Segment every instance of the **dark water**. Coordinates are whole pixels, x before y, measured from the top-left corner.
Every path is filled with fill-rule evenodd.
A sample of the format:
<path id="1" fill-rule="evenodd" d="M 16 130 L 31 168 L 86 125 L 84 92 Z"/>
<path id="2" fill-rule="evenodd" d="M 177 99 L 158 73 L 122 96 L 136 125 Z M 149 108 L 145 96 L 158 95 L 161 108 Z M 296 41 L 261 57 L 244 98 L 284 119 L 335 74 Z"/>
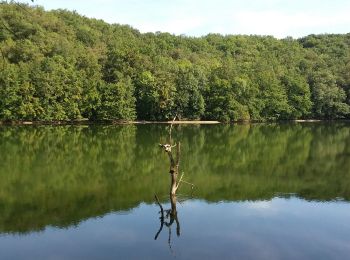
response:
<path id="1" fill-rule="evenodd" d="M 184 183 L 179 189 L 177 197 L 177 220 L 170 225 L 164 224 L 156 240 L 154 239 L 161 226 L 159 208 L 154 199 L 154 193 L 158 196 L 165 210 L 170 208 L 169 197 L 169 164 L 167 156 L 157 145 L 167 140 L 168 133 L 165 125 L 114 126 L 14 127 L 0 127 L 0 259 L 227 259 L 350 259 L 350 123 L 299 123 L 295 124 L 223 125 L 179 126 L 173 127 L 173 139 L 181 142 L 180 172 L 184 172 L 184 180 L 195 184 L 194 190 Z"/>

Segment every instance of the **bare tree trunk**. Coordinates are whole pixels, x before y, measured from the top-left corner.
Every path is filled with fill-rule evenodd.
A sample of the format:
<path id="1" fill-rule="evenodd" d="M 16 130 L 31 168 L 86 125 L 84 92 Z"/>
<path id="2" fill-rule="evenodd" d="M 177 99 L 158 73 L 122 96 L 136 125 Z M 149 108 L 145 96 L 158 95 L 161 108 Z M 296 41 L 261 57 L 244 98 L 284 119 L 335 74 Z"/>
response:
<path id="1" fill-rule="evenodd" d="M 175 220 L 176 224 L 176 230 L 177 236 L 180 236 L 180 224 L 178 219 L 177 212 L 176 204 L 177 202 L 176 195 L 172 195 L 170 196 L 171 206 L 171 218 Z"/>
<path id="2" fill-rule="evenodd" d="M 176 195 L 177 187 L 178 189 L 177 178 L 179 166 L 180 152 L 180 142 L 178 142 L 176 146 L 177 148 L 176 162 L 175 159 L 174 161 L 173 155 L 171 150 L 167 152 L 170 160 L 170 172 L 169 170 L 171 177 L 170 196 Z"/>

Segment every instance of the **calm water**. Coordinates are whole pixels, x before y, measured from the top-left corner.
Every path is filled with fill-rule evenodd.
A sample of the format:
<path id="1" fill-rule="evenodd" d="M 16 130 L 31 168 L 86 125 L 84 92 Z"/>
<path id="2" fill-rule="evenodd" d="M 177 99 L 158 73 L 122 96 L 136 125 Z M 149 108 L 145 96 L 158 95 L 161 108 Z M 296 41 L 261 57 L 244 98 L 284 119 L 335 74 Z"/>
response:
<path id="1" fill-rule="evenodd" d="M 179 189 L 177 199 L 177 220 L 170 224 L 168 217 L 161 230 L 160 209 L 153 198 L 156 193 L 166 210 L 170 208 L 169 193 L 169 163 L 166 154 L 157 146 L 168 139 L 167 125 L 111 126 L 58 126 L 0 127 L 0 259 L 231 259 L 350 259 L 350 124 L 299 123 L 287 124 L 174 126 L 172 139 L 182 141 L 180 171 L 184 173 L 184 180 L 196 184 L 193 192 L 189 185 L 183 184 Z"/>

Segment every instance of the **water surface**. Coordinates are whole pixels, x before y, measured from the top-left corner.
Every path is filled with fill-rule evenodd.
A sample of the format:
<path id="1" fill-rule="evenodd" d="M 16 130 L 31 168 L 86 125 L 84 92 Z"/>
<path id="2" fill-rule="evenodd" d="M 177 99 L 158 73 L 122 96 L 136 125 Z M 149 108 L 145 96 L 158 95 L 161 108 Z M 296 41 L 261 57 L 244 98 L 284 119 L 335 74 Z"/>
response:
<path id="1" fill-rule="evenodd" d="M 154 193 L 158 196 L 165 209 L 171 208 L 168 197 L 169 181 L 169 168 L 167 156 L 157 145 L 168 140 L 168 128 L 164 125 L 84 126 L 36 126 L 0 127 L 0 259 L 153 259 L 157 258 L 200 259 L 348 259 L 350 252 L 350 125 L 346 123 L 298 123 L 285 124 L 173 126 L 173 140 L 182 141 L 180 171 L 184 173 L 184 180 L 195 184 L 195 190 L 185 184 L 179 188 L 177 206 L 179 226 L 178 235 L 175 221 L 170 227 L 164 226 L 156 240 L 154 238 L 160 227 L 160 210 L 154 199 Z"/>

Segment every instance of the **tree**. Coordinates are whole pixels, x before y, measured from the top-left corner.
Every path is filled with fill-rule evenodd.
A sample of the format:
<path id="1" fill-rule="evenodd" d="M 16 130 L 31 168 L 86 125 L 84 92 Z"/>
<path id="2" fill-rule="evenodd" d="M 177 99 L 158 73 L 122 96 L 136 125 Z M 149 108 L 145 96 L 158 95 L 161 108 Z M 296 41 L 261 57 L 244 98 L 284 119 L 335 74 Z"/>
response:
<path id="1" fill-rule="evenodd" d="M 133 120 L 136 118 L 135 103 L 135 99 L 133 96 L 134 87 L 133 86 L 130 78 L 122 78 L 116 83 L 105 83 L 101 82 L 98 87 L 100 98 L 99 106 L 97 108 L 97 114 L 96 119 L 103 120 Z"/>
<path id="2" fill-rule="evenodd" d="M 311 76 L 310 83 L 312 90 L 312 94 L 314 105 L 314 112 L 317 117 L 333 119 L 334 118 L 341 118 L 349 114 L 350 108 L 348 104 L 344 103 L 346 99 L 346 95 L 345 91 L 337 86 L 334 76 L 330 72 L 320 70 L 322 71 L 317 71 Z"/>
<path id="3" fill-rule="evenodd" d="M 205 109 L 204 99 L 202 95 L 204 88 L 203 84 L 204 79 L 200 71 L 196 71 L 190 63 L 188 66 L 180 64 L 179 70 L 177 74 L 176 83 L 176 93 L 175 106 L 176 114 L 181 118 L 195 119 L 199 119 L 203 116 Z"/>
<path id="4" fill-rule="evenodd" d="M 311 95 L 310 91 L 309 86 L 304 78 L 299 75 L 284 75 L 281 80 L 283 85 L 286 90 L 288 98 L 288 103 L 291 109 L 289 117 L 293 119 L 300 118 L 308 116 L 311 112 L 312 103 L 311 100 Z"/>

